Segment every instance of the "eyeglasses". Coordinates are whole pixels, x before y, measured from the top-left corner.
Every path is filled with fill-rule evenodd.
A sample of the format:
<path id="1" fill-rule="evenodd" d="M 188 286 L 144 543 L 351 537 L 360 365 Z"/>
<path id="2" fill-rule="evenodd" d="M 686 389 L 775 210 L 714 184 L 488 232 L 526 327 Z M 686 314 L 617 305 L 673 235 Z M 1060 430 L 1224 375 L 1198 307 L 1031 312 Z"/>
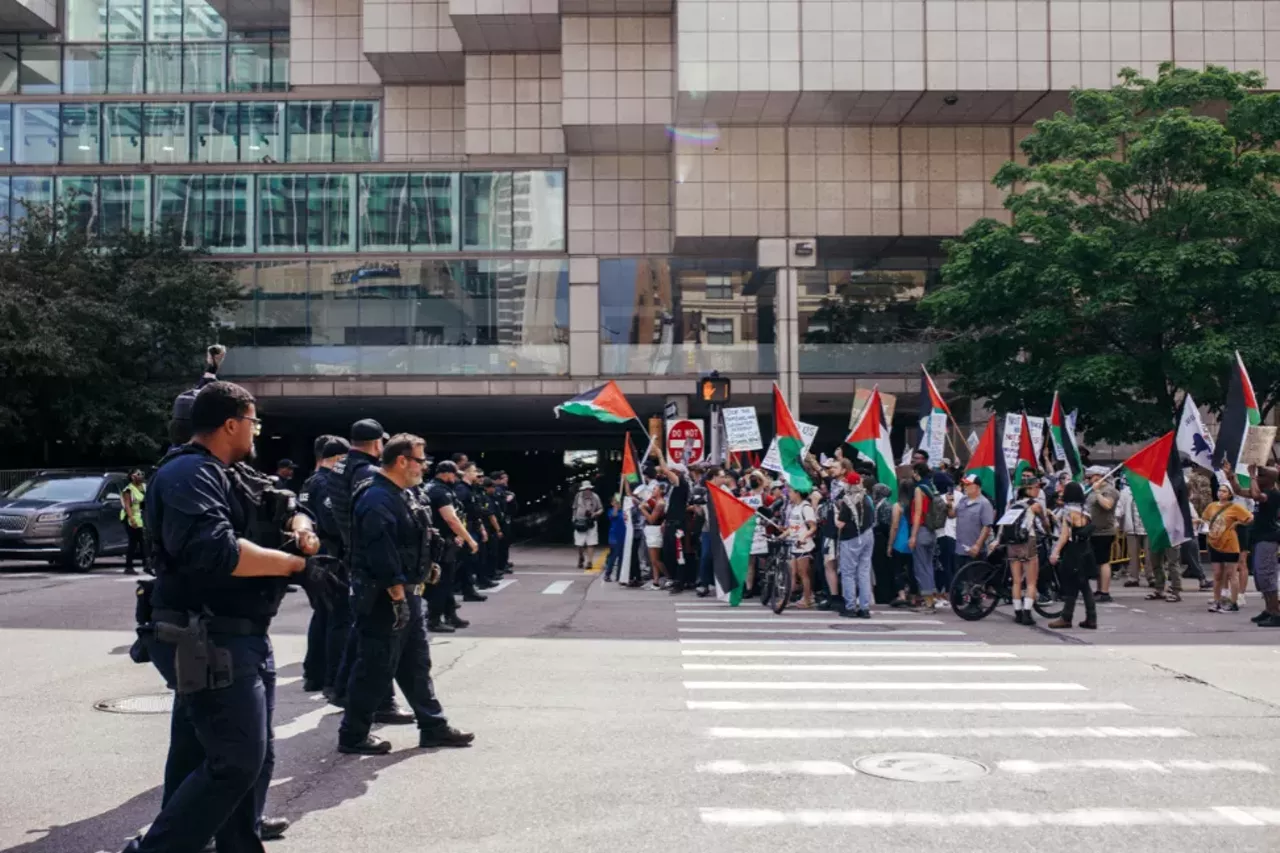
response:
<path id="1" fill-rule="evenodd" d="M 236 419 L 250 421 L 252 425 L 252 434 L 255 436 L 260 435 L 262 430 L 262 420 L 256 417 L 248 416 L 241 416 Z"/>
<path id="2" fill-rule="evenodd" d="M 424 457 L 406 456 L 405 458 L 417 463 L 420 465 L 425 465 L 429 462 L 428 458 Z"/>

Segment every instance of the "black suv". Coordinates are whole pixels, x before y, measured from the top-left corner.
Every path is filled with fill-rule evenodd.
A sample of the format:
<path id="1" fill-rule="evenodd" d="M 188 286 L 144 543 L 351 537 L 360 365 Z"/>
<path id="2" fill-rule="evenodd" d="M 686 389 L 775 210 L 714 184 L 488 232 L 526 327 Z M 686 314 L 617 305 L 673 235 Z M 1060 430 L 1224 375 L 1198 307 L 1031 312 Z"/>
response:
<path id="1" fill-rule="evenodd" d="M 98 556 L 123 554 L 127 549 L 127 535 L 120 518 L 122 508 L 121 493 L 129 480 L 124 473 L 91 474 L 63 472 L 43 472 L 19 485 L 0 498 L 0 558 L 45 560 L 76 572 L 90 572 Z"/>

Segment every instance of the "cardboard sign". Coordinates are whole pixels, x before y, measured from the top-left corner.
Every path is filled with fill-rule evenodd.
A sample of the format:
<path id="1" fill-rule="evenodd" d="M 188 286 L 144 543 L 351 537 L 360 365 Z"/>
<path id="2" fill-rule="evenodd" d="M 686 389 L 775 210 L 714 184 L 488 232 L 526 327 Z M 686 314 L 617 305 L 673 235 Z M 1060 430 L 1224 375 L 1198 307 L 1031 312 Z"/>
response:
<path id="1" fill-rule="evenodd" d="M 848 428 L 851 432 L 860 420 L 862 412 L 868 404 L 873 389 L 856 389 L 851 410 L 851 415 Z M 887 423 L 892 425 L 894 414 L 896 410 L 896 395 L 886 393 L 882 391 L 880 395 Z"/>
<path id="2" fill-rule="evenodd" d="M 1006 460 L 1007 470 L 1012 474 L 1016 467 L 1021 436 L 1021 427 L 1022 415 L 1018 413 L 1008 413 L 1006 419 L 1002 442 L 1003 452 Z M 1040 459 L 1043 448 L 1044 434 L 1046 418 L 1027 416 L 1028 425 L 1032 433 L 1033 450 L 1035 455 L 1037 468 L 1040 467 Z"/>
<path id="3" fill-rule="evenodd" d="M 755 407 L 740 407 L 722 409 L 722 414 L 728 451 L 737 452 L 763 449 L 764 445 L 762 439 Z"/>
<path id="4" fill-rule="evenodd" d="M 771 442 L 767 453 L 760 467 L 779 473 L 783 472 L 776 436 Z M 819 429 L 817 426 L 797 421 L 797 426 L 804 442 L 801 456 L 807 455 Z"/>
<path id="5" fill-rule="evenodd" d="M 1248 426 L 1240 455 L 1240 461 L 1247 465 L 1265 466 L 1269 464 L 1277 434 L 1277 426 Z"/>
<path id="6" fill-rule="evenodd" d="M 933 412 L 920 418 L 921 438 L 918 447 L 928 452 L 930 467 L 939 468 L 944 457 L 948 426 L 948 419 L 946 414 L 941 412 Z"/>

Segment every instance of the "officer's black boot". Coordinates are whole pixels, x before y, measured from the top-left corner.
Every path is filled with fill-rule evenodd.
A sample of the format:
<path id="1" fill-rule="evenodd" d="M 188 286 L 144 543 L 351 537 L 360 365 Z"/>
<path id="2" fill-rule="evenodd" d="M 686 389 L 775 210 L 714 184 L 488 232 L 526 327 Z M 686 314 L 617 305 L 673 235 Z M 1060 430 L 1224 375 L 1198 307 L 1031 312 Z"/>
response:
<path id="1" fill-rule="evenodd" d="M 389 753 L 392 748 L 391 743 L 373 735 L 369 735 L 362 741 L 355 744 L 347 744 L 339 743 L 338 749 L 339 753 L 363 755 L 383 755 Z"/>
<path id="2" fill-rule="evenodd" d="M 281 817 L 263 817 L 260 822 L 259 829 L 259 838 L 264 841 L 274 840 L 283 837 L 290 826 L 290 822 L 287 818 Z"/>
<path id="3" fill-rule="evenodd" d="M 467 747 L 474 741 L 475 735 L 469 732 L 465 732 L 448 725 L 423 730 L 420 734 L 419 748 L 446 748 Z"/>

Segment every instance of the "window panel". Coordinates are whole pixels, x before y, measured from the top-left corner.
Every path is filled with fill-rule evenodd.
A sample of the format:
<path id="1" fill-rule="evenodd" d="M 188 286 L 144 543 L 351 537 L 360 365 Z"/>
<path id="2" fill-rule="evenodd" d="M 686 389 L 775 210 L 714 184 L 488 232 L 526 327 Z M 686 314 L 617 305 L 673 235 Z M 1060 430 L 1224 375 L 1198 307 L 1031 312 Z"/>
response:
<path id="1" fill-rule="evenodd" d="M 25 44 L 21 46 L 19 76 L 19 91 L 24 94 L 58 94 L 60 90 L 61 51 L 58 44 Z"/>
<path id="2" fill-rule="evenodd" d="M 143 0 L 109 0 L 107 40 L 112 41 L 124 41 L 141 42 L 144 38 L 144 23 L 145 17 Z"/>
<path id="3" fill-rule="evenodd" d="M 103 236 L 121 233 L 140 233 L 145 231 L 149 218 L 149 184 L 146 176 L 111 175 L 100 177 L 100 200 L 101 232 Z"/>
<path id="4" fill-rule="evenodd" d="M 182 59 L 181 46 L 177 44 L 153 44 L 146 47 L 146 91 L 150 93 L 175 93 L 181 91 L 182 69 Z"/>
<path id="5" fill-rule="evenodd" d="M 353 251 L 355 247 L 355 229 L 353 195 L 354 175 L 311 175 L 307 177 L 308 186 L 307 203 L 307 245 L 313 251 Z"/>
<path id="6" fill-rule="evenodd" d="M 189 104 L 158 104 L 144 104 L 144 116 L 145 138 L 144 155 L 148 163 L 183 163 L 189 160 L 190 143 L 189 132 Z"/>
<path id="7" fill-rule="evenodd" d="M 180 233 L 183 245 L 192 249 L 199 245 L 202 228 L 203 196 L 203 177 L 195 175 L 159 175 L 154 178 L 155 227 L 157 231 L 171 226 Z"/>
<path id="8" fill-rule="evenodd" d="M 222 44 L 188 44 L 183 47 L 184 66 L 183 91 L 193 93 L 218 93 L 226 91 L 226 46 Z"/>
<path id="9" fill-rule="evenodd" d="M 104 133 L 105 137 L 104 162 L 111 163 L 134 164 L 142 162 L 142 106 L 137 104 L 113 104 L 109 103 L 104 105 Z"/>
<path id="10" fill-rule="evenodd" d="M 207 41 L 225 41 L 227 37 L 227 28 L 224 19 L 206 0 L 184 0 L 184 23 L 183 40 L 188 42 Z"/>
<path id="11" fill-rule="evenodd" d="M 9 230 L 10 196 L 10 178 L 7 176 L 0 176 L 0 234 L 7 234 Z"/>
<path id="12" fill-rule="evenodd" d="M 512 177 L 510 173 L 469 173 L 462 175 L 463 249 L 472 249 L 506 251 L 512 248 Z"/>
<path id="13" fill-rule="evenodd" d="M 19 71 L 19 47 L 15 44 L 0 45 L 0 93 L 13 93 L 18 91 Z"/>
<path id="14" fill-rule="evenodd" d="M 563 250 L 565 246 L 565 196 L 564 173 L 559 171 L 514 172 L 512 199 L 512 248 L 517 251 L 548 251 Z"/>
<path id="15" fill-rule="evenodd" d="M 0 163 L 8 163 L 12 161 L 12 104 L 0 104 Z M 0 207 L 0 216 L 6 215 L 7 206 Z"/>
<path id="16" fill-rule="evenodd" d="M 408 174 L 367 174 L 360 176 L 359 219 L 360 250 L 365 251 L 403 250 L 407 248 L 409 228 Z"/>
<path id="17" fill-rule="evenodd" d="M 15 222 L 25 218 L 27 209 L 31 207 L 51 204 L 53 197 L 53 179 L 49 177 L 13 176 L 11 180 L 11 217 Z"/>
<path id="18" fill-rule="evenodd" d="M 65 229 L 67 233 L 81 233 L 95 237 L 98 227 L 98 183 L 95 177 L 58 177 L 57 182 L 57 197 L 64 205 L 64 217 L 59 224 L 59 229 Z"/>
<path id="19" fill-rule="evenodd" d="M 108 0 L 67 0 L 64 6 L 64 16 L 63 31 L 65 39 L 70 42 L 101 42 L 107 39 Z"/>
<path id="20" fill-rule="evenodd" d="M 209 175 L 204 178 L 203 229 L 203 245 L 212 252 L 252 252 L 250 216 L 250 177 L 245 175 Z"/>
<path id="21" fill-rule="evenodd" d="M 457 251 L 456 221 L 457 175 L 449 173 L 412 174 L 409 178 L 410 190 L 410 249 L 414 251 Z"/>
<path id="22" fill-rule="evenodd" d="M 306 247 L 306 177 L 301 175 L 258 175 L 257 180 L 257 212 L 258 252 L 280 251 L 304 251 Z"/>
<path id="23" fill-rule="evenodd" d="M 107 49 L 105 45 L 80 46 L 69 45 L 65 48 L 63 73 L 64 91 L 69 94 L 100 94 L 105 92 L 107 87 Z"/>
<path id="24" fill-rule="evenodd" d="M 63 104 L 61 110 L 62 162 L 72 164 L 95 164 L 100 162 L 100 116 L 101 106 L 97 104 Z"/>
<path id="25" fill-rule="evenodd" d="M 379 137 L 379 103 L 371 101 L 338 101 L 333 104 L 333 116 L 335 149 L 334 158 L 336 162 L 376 162 L 378 158 L 377 146 Z"/>
<path id="26" fill-rule="evenodd" d="M 239 133 L 239 106 L 233 103 L 193 104 L 193 119 L 195 138 L 193 161 L 210 163 L 235 162 L 239 159 L 238 149 Z"/>
<path id="27" fill-rule="evenodd" d="M 14 104 L 14 140 L 16 148 L 14 162 L 21 164 L 52 164 L 58 161 L 60 127 L 58 105 Z"/>
<path id="28" fill-rule="evenodd" d="M 147 41 L 180 41 L 182 37 L 183 13 L 183 0 L 147 0 Z"/>
<path id="29" fill-rule="evenodd" d="M 283 92 L 289 90 L 290 46 L 288 40 L 272 40 L 272 55 L 271 59 L 272 69 L 270 90 Z"/>
<path id="30" fill-rule="evenodd" d="M 257 286 L 255 294 L 257 304 L 257 326 L 255 330 L 255 342 L 257 346 L 276 347 L 302 347 L 308 344 L 307 314 L 308 300 L 308 262 L 299 260 L 273 263 L 258 263 Z"/>
<path id="31" fill-rule="evenodd" d="M 288 162 L 295 163 L 318 162 L 333 162 L 333 103 L 328 101 L 308 102 L 292 102 L 287 105 L 288 149 Z"/>
<path id="32" fill-rule="evenodd" d="M 145 47 L 139 44 L 108 44 L 107 63 L 107 92 L 114 94 L 139 94 L 143 92 L 145 85 L 144 65 Z"/>
<path id="33" fill-rule="evenodd" d="M 252 92 L 267 91 L 271 89 L 270 83 L 272 74 L 271 47 L 270 42 L 246 42 L 230 44 L 230 58 L 228 91 L 237 92 Z"/>
<path id="34" fill-rule="evenodd" d="M 284 162 L 284 103 L 245 103 L 242 108 L 242 135 L 240 149 L 242 162 L 258 162 L 268 157 L 277 162 Z"/>

